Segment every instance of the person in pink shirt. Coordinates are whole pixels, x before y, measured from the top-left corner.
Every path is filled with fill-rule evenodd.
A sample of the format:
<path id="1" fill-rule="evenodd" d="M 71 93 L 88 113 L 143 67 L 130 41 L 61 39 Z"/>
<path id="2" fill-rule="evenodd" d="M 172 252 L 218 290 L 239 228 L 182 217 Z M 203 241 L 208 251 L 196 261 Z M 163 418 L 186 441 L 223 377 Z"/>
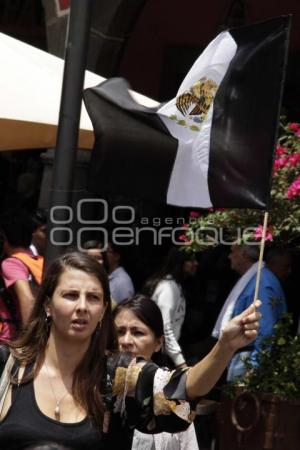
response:
<path id="1" fill-rule="evenodd" d="M 9 291 L 14 299 L 18 317 L 22 325 L 26 324 L 32 309 L 34 302 L 34 296 L 37 285 L 37 283 L 32 275 L 32 271 L 27 264 L 18 257 L 17 254 L 28 260 L 37 266 L 37 271 L 39 271 L 38 267 L 41 267 L 40 272 L 42 269 L 42 262 L 41 257 L 34 256 L 29 248 L 32 238 L 33 224 L 30 216 L 27 212 L 20 210 L 15 210 L 3 214 L 0 220 L 0 227 L 3 238 L 3 249 L 6 256 L 1 263 L 1 269 L 4 285 Z"/>

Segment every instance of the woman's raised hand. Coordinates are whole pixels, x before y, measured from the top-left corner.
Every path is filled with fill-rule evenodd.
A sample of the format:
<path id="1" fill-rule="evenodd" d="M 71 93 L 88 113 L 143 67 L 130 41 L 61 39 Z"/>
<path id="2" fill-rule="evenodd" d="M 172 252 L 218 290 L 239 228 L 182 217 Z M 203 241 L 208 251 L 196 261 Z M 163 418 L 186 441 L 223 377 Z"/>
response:
<path id="1" fill-rule="evenodd" d="M 244 311 L 239 315 L 230 320 L 230 321 L 223 330 L 219 340 L 221 344 L 225 345 L 234 352 L 241 348 L 248 345 L 256 339 L 258 332 L 261 315 L 257 310 L 261 305 L 261 300 L 256 300 L 254 304 L 251 305 Z"/>

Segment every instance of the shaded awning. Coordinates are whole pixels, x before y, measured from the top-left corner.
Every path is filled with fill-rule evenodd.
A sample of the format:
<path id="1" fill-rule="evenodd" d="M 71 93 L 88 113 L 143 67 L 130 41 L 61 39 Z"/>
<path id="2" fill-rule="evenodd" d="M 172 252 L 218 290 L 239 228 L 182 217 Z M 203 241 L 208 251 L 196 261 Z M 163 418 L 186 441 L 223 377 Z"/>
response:
<path id="1" fill-rule="evenodd" d="M 56 142 L 56 135 L 59 113 L 64 61 L 59 58 L 4 34 L 0 32 L 0 151 L 54 147 Z M 93 128 L 85 107 L 82 103 L 79 139 L 78 147 L 84 149 L 91 149 L 94 141 Z M 84 88 L 95 86 L 106 79 L 86 70 Z M 155 101 L 136 93 L 132 93 L 135 99 L 146 106 L 153 106 L 158 105 Z"/>

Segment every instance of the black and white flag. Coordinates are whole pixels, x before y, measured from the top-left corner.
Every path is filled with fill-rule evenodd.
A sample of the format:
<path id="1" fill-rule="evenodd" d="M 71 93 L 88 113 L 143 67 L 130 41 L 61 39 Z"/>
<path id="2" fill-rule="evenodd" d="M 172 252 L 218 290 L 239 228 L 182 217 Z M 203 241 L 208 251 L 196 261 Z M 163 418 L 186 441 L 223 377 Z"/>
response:
<path id="1" fill-rule="evenodd" d="M 282 16 L 265 22 L 233 29 L 220 33 L 208 46 L 196 61 L 179 88 L 176 98 L 157 108 L 149 108 L 137 103 L 131 95 L 126 81 L 119 78 L 110 79 L 94 88 L 85 89 L 84 100 L 94 127 L 95 141 L 89 172 L 89 189 L 100 195 L 104 193 L 113 193 L 186 207 L 265 208 L 268 202 L 273 159 L 287 56 L 290 21 L 290 16 Z"/>

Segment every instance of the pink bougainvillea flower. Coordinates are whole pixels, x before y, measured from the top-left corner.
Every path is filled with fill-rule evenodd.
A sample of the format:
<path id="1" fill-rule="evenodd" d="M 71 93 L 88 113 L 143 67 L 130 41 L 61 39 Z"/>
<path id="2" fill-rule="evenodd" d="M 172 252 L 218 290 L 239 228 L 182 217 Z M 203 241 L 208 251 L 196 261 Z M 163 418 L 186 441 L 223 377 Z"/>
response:
<path id="1" fill-rule="evenodd" d="M 185 224 L 182 224 L 181 228 L 185 229 L 189 227 L 189 224 L 187 223 L 183 223 Z"/>
<path id="2" fill-rule="evenodd" d="M 279 169 L 283 168 L 289 165 L 293 167 L 296 167 L 300 162 L 300 153 L 294 153 L 294 154 L 281 157 L 282 158 L 277 158 L 274 163 L 274 168 L 275 172 Z"/>
<path id="3" fill-rule="evenodd" d="M 296 136 L 300 138 L 300 127 L 295 134 L 296 134 Z"/>
<path id="4" fill-rule="evenodd" d="M 190 239 L 188 239 L 186 235 L 183 234 L 179 236 L 178 239 L 184 243 L 184 245 L 188 246 L 192 244 L 194 242 Z"/>
<path id="5" fill-rule="evenodd" d="M 183 242 L 187 241 L 187 239 L 186 235 L 182 234 L 177 238 L 181 241 L 185 241 Z"/>
<path id="6" fill-rule="evenodd" d="M 300 195 L 300 177 L 299 175 L 289 187 L 286 196 L 289 199 L 291 199 L 295 197 Z"/>
<path id="7" fill-rule="evenodd" d="M 294 154 L 293 154 L 288 157 L 289 161 L 289 163 L 292 167 L 296 167 L 300 162 L 300 153 L 296 153 Z"/>
<path id="8" fill-rule="evenodd" d="M 289 128 L 291 131 L 297 132 L 300 127 L 300 125 L 297 123 L 290 123 Z"/>
<path id="9" fill-rule="evenodd" d="M 198 218 L 200 215 L 201 214 L 195 211 L 191 211 L 189 217 L 192 218 Z"/>
<path id="10" fill-rule="evenodd" d="M 276 148 L 276 154 L 277 156 L 281 156 L 287 153 L 288 149 L 287 151 L 287 148 L 279 145 Z"/>
<path id="11" fill-rule="evenodd" d="M 263 232 L 263 227 L 264 226 L 260 225 L 255 229 L 255 233 L 254 237 L 256 240 L 260 240 L 262 238 Z M 267 228 L 266 233 L 265 241 L 271 241 L 273 240 L 273 236 L 271 232 L 271 228 Z"/>
<path id="12" fill-rule="evenodd" d="M 288 157 L 284 157 L 276 159 L 274 163 L 274 168 L 276 172 L 277 170 L 282 168 L 286 166 L 288 162 Z"/>

